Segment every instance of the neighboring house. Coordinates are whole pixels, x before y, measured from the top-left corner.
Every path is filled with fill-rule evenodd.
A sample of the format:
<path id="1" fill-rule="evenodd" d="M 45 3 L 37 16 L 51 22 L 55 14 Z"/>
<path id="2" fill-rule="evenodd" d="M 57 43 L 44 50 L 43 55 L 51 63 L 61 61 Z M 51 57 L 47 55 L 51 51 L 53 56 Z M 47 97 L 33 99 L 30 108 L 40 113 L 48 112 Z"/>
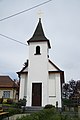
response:
<path id="1" fill-rule="evenodd" d="M 25 64 L 24 68 L 22 68 L 22 70 L 16 73 L 19 75 L 20 81 L 20 86 L 19 99 L 21 99 L 26 98 L 27 102 L 26 106 L 44 106 L 48 104 L 51 104 L 55 106 L 62 107 L 62 103 L 61 99 L 62 95 L 61 94 L 62 88 L 62 84 L 64 81 L 64 71 L 60 70 L 49 58 L 49 49 L 51 48 L 50 41 L 45 37 L 44 32 L 42 26 L 41 19 L 39 19 L 39 21 L 35 31 L 32 37 L 32 38 L 27 41 L 28 42 L 29 50 L 29 59 Z"/>
<path id="2" fill-rule="evenodd" d="M 14 100 L 14 101 L 18 100 L 18 94 L 19 86 L 14 82 L 16 81 L 14 81 L 8 76 L 0 76 L 0 98 L 4 97 L 2 98 L 5 100 L 9 98 Z"/>

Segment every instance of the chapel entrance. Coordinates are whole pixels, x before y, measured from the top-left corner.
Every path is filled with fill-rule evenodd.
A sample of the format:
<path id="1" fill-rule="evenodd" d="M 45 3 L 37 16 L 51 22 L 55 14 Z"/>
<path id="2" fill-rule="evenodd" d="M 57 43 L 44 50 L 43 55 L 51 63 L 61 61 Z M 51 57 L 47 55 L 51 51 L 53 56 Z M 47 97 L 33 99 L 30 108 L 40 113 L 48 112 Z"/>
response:
<path id="1" fill-rule="evenodd" d="M 42 102 L 42 83 L 32 83 L 32 106 L 41 106 Z"/>

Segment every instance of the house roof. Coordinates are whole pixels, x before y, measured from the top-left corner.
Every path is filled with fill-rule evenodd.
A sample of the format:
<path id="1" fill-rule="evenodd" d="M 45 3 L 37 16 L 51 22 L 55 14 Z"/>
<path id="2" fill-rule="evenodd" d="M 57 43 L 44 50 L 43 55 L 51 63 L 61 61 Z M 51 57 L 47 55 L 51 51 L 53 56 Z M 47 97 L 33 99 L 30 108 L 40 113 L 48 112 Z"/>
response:
<path id="1" fill-rule="evenodd" d="M 0 76 L 0 88 L 14 88 L 18 87 L 16 83 L 8 76 Z"/>
<path id="2" fill-rule="evenodd" d="M 41 18 L 39 18 L 39 21 L 35 31 L 32 37 L 27 41 L 29 45 L 30 42 L 43 42 L 47 41 L 49 49 L 50 48 L 51 48 L 49 40 L 46 38 L 42 27 Z"/>

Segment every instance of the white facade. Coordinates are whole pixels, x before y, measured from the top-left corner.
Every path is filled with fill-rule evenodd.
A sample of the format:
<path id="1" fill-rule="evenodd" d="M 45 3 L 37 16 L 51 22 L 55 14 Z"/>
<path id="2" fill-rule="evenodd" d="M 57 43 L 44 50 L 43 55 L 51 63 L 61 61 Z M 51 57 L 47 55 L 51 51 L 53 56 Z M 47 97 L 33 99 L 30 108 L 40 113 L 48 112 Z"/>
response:
<path id="1" fill-rule="evenodd" d="M 48 59 L 49 44 L 48 42 L 50 41 L 44 40 L 36 41 L 32 40 L 28 45 L 29 45 L 29 57 L 28 64 L 19 72 L 18 73 L 20 77 L 20 92 L 19 99 L 23 99 L 25 97 L 27 101 L 27 106 L 44 106 L 48 104 L 52 104 L 52 105 L 56 106 L 57 103 L 59 108 L 60 107 L 62 106 L 61 101 L 61 73 L 64 73 L 59 68 Z M 37 47 L 39 48 L 38 50 L 39 54 L 35 53 L 37 52 Z M 38 24 L 37 28 L 37 30 L 39 26 L 40 27 Z M 37 23 L 40 24 L 41 26 L 41 23 Z M 41 37 L 43 37 L 42 35 Z"/>
<path id="2" fill-rule="evenodd" d="M 32 83 L 42 83 L 42 89 L 43 87 L 42 91 L 43 92 L 41 93 L 45 92 L 45 96 L 43 96 L 43 94 L 42 93 L 43 98 L 42 96 L 43 100 L 42 103 L 42 107 L 46 102 L 47 105 L 47 95 L 48 97 L 47 93 L 48 95 L 47 89 L 48 75 L 48 70 L 47 72 L 48 64 L 47 53 L 47 49 L 48 47 L 46 42 L 42 43 L 43 42 L 37 42 L 39 43 L 34 42 L 36 43 L 31 43 L 29 47 L 29 67 L 28 72 L 29 70 L 28 79 L 28 86 L 31 86 L 31 90 L 29 87 L 27 94 L 28 94 L 28 98 L 26 98 L 30 101 L 28 101 L 28 105 L 30 106 L 32 101 L 31 102 L 32 98 Z M 36 53 L 36 46 L 40 46 L 40 53 L 42 54 L 38 55 L 35 55 Z M 45 87 L 44 85 L 45 83 Z"/>

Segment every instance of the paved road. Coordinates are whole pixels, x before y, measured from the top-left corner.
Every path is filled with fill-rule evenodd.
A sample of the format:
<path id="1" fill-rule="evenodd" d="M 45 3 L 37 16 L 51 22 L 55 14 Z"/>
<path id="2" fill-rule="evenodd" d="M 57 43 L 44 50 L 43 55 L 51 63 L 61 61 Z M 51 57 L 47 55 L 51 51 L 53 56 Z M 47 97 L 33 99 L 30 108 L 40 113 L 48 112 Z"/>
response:
<path id="1" fill-rule="evenodd" d="M 22 116 L 26 116 L 28 114 L 18 114 L 16 115 L 11 116 L 10 115 L 9 120 L 17 120 L 15 119 L 19 117 L 20 118 Z M 8 118 L 4 118 L 3 120 L 8 120 Z"/>

